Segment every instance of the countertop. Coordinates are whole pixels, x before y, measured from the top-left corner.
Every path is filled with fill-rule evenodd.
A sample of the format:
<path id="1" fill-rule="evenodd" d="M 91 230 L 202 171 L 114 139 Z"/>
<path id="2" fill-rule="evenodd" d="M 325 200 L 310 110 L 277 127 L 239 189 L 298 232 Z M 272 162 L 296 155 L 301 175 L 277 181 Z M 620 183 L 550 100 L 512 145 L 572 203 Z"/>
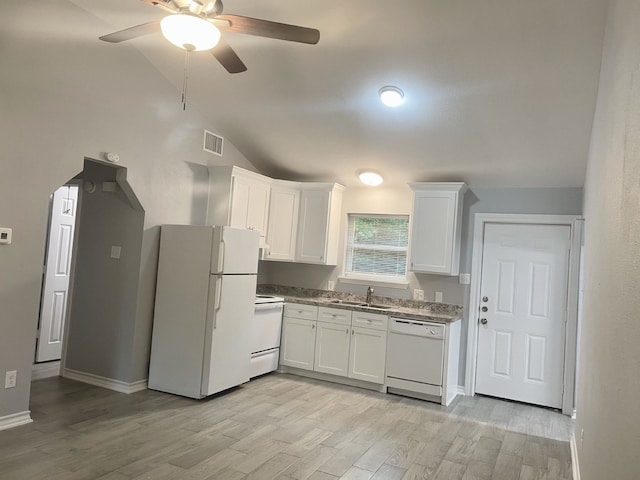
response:
<path id="1" fill-rule="evenodd" d="M 343 309 L 354 311 L 374 313 L 428 322 L 451 323 L 462 319 L 463 306 L 449 304 L 417 301 L 400 299 L 388 297 L 373 296 L 372 303 L 391 307 L 383 309 L 372 307 L 351 305 L 334 302 L 338 300 L 365 303 L 365 298 L 354 294 L 276 285 L 258 285 L 258 293 L 274 295 L 285 298 L 287 302 L 327 307 Z"/>

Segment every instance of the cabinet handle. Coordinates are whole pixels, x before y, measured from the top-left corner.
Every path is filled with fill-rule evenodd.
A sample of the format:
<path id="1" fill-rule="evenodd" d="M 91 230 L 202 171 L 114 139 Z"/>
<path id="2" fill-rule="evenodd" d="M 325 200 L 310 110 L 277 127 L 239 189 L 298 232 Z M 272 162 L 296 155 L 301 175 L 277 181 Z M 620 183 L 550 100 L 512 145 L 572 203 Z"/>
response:
<path id="1" fill-rule="evenodd" d="M 351 333 L 352 337 L 354 334 L 354 330 L 352 330 Z"/>
<path id="2" fill-rule="evenodd" d="M 315 329 L 315 324 L 312 324 L 312 329 Z"/>
<path id="3" fill-rule="evenodd" d="M 346 332 L 348 334 L 349 334 L 349 330 L 347 327 Z"/>

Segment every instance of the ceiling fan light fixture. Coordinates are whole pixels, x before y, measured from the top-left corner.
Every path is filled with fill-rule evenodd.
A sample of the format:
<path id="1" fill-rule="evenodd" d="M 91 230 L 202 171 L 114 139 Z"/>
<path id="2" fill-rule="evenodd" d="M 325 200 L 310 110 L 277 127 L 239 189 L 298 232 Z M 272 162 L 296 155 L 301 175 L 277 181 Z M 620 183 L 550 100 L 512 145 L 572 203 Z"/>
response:
<path id="1" fill-rule="evenodd" d="M 359 173 L 359 178 L 362 183 L 369 186 L 376 186 L 380 185 L 383 181 L 383 177 L 378 173 L 374 171 L 369 170 L 363 171 Z"/>
<path id="2" fill-rule="evenodd" d="M 220 32 L 216 26 L 204 19 L 193 15 L 185 14 L 176 14 L 164 17 L 161 21 L 161 29 L 162 33 L 167 40 L 173 44 L 186 50 L 195 51 L 203 51 L 212 49 L 217 45 L 220 38 Z"/>
<path id="3" fill-rule="evenodd" d="M 404 101 L 404 92 L 400 88 L 393 86 L 383 86 L 379 91 L 379 95 L 381 100 L 383 104 L 389 107 L 395 107 L 401 105 Z"/>

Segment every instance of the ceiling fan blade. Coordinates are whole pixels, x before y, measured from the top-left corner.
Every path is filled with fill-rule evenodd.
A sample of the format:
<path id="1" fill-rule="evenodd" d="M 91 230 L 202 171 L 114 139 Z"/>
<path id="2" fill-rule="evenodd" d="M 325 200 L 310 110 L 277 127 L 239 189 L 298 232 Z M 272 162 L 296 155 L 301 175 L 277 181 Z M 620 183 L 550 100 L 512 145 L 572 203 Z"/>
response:
<path id="1" fill-rule="evenodd" d="M 153 21 L 132 27 L 116 32 L 99 37 L 100 40 L 112 43 L 118 43 L 149 34 L 160 32 L 160 21 Z"/>
<path id="2" fill-rule="evenodd" d="M 180 10 L 180 5 L 175 2 L 175 0 L 141 0 L 145 3 L 152 6 L 158 7 L 166 11 L 174 13 L 178 13 Z"/>
<path id="3" fill-rule="evenodd" d="M 211 51 L 212 54 L 227 71 L 232 74 L 244 72 L 248 69 L 243 62 L 225 40 L 221 37 L 217 45 Z"/>
<path id="4" fill-rule="evenodd" d="M 311 44 L 315 44 L 319 42 L 320 32 L 316 29 L 303 27 L 236 15 L 228 14 L 215 16 L 214 18 L 228 21 L 231 26 L 219 28 L 234 32 L 289 41 Z"/>

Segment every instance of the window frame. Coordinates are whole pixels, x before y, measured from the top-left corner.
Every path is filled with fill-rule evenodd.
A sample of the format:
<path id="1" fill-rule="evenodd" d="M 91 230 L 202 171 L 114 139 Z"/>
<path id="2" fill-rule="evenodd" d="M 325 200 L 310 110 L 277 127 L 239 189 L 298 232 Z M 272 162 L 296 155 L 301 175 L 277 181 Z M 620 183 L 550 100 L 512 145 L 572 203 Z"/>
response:
<path id="1" fill-rule="evenodd" d="M 365 283 L 377 285 L 404 288 L 409 284 L 407 276 L 409 272 L 410 231 L 410 215 L 406 214 L 379 214 L 357 213 L 347 213 L 347 225 L 345 239 L 345 245 L 343 261 L 343 274 L 339 277 L 339 281 L 345 283 Z M 357 272 L 349 271 L 349 261 L 348 261 L 351 242 L 349 226 L 352 218 L 365 218 L 403 219 L 407 221 L 407 243 L 405 251 L 405 271 L 404 275 L 388 275 L 376 273 Z"/>

